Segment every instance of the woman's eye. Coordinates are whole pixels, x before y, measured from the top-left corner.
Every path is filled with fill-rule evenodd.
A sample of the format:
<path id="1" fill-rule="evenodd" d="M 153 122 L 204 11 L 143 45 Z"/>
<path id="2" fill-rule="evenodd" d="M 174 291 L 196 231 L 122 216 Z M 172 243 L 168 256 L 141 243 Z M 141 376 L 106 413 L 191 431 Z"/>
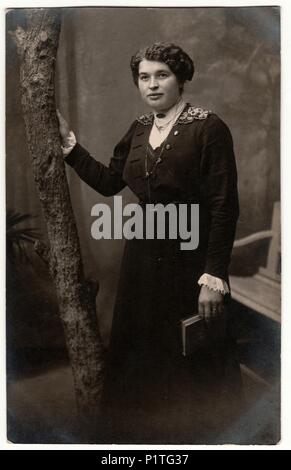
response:
<path id="1" fill-rule="evenodd" d="M 162 78 L 167 78 L 168 76 L 168 74 L 163 72 L 159 74 L 159 77 Z"/>
<path id="2" fill-rule="evenodd" d="M 139 76 L 140 80 L 145 81 L 149 78 L 146 76 L 140 76 L 140 78 Z"/>

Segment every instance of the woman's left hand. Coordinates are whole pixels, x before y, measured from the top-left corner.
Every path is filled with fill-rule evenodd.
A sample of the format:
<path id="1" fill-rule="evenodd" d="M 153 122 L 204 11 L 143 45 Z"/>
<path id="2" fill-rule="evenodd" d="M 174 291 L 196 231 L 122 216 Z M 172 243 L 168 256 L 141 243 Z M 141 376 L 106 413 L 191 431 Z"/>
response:
<path id="1" fill-rule="evenodd" d="M 204 318 L 206 322 L 210 322 L 217 319 L 223 312 L 224 306 L 224 296 L 221 292 L 212 290 L 206 286 L 202 284 L 201 288 L 198 301 L 198 311 L 200 315 Z"/>

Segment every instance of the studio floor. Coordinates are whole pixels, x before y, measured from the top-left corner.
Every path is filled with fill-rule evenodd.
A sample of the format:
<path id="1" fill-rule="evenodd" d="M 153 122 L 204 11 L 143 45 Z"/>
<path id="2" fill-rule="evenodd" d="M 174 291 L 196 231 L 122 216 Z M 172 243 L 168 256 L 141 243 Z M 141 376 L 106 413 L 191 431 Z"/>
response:
<path id="1" fill-rule="evenodd" d="M 73 389 L 73 379 L 69 364 L 62 364 L 57 367 L 49 368 L 46 372 L 26 377 L 15 377 L 10 379 L 7 386 L 8 434 L 8 441 L 15 443 L 66 444 L 77 444 L 79 439 L 77 428 L 77 413 Z M 275 444 L 279 439 L 279 401 L 278 386 L 270 386 L 255 377 L 242 365 L 242 374 L 246 407 L 237 421 L 225 435 L 225 443 L 238 444 Z"/>

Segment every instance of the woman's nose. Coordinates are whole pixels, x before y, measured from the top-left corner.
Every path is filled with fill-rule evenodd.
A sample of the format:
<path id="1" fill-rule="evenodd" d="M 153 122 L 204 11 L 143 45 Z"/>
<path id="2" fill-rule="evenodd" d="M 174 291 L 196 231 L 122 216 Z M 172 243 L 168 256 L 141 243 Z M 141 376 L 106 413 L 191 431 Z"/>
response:
<path id="1" fill-rule="evenodd" d="M 150 80 L 149 84 L 149 88 L 152 89 L 154 89 L 158 87 L 158 83 L 155 77 L 152 77 Z"/>

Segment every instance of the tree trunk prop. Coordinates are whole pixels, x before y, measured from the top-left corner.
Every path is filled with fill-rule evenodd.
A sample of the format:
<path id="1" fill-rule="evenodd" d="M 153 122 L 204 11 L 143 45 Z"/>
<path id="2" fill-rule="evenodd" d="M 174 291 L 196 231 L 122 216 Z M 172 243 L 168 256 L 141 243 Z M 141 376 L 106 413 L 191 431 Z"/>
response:
<path id="1" fill-rule="evenodd" d="M 26 13 L 27 17 L 27 30 L 18 27 L 12 34 L 17 45 L 20 61 L 20 82 L 22 94 L 22 103 L 28 146 L 32 164 L 34 177 L 46 222 L 50 245 L 47 255 L 50 272 L 55 284 L 59 305 L 59 310 L 72 368 L 78 409 L 81 417 L 86 419 L 97 415 L 102 387 L 104 366 L 103 349 L 98 326 L 95 301 L 98 286 L 86 280 L 84 276 L 77 230 L 72 209 L 61 148 L 61 144 L 55 107 L 54 78 L 57 51 L 61 24 L 60 9 L 27 9 Z"/>

